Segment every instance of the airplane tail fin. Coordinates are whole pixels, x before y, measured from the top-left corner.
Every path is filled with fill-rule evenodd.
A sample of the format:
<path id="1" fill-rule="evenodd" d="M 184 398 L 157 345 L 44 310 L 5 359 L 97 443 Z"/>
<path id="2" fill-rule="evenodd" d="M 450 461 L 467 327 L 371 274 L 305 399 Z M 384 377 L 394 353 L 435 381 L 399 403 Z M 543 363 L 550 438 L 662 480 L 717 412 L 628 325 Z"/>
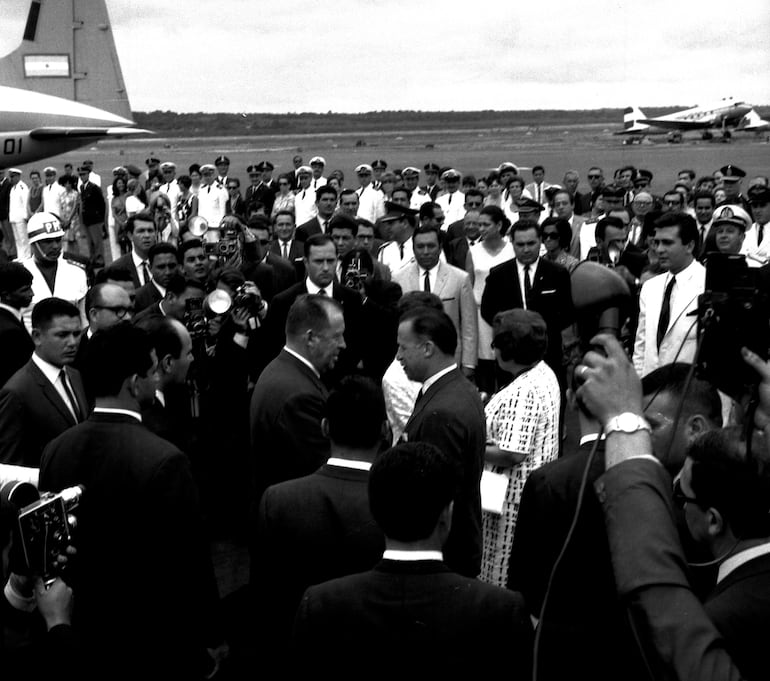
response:
<path id="1" fill-rule="evenodd" d="M 751 109 L 741 120 L 735 130 L 744 131 L 762 131 L 770 129 L 770 122 L 762 119 L 754 109 Z"/>
<path id="2" fill-rule="evenodd" d="M 133 120 L 106 6 L 105 0 L 32 0 L 21 45 L 0 60 L 0 84 L 30 90 L 79 102 L 111 112 L 129 120 Z"/>
<path id="3" fill-rule="evenodd" d="M 621 134 L 641 133 L 649 129 L 650 125 L 638 122 L 647 118 L 638 106 L 631 106 L 624 109 L 623 122 L 623 130 Z"/>

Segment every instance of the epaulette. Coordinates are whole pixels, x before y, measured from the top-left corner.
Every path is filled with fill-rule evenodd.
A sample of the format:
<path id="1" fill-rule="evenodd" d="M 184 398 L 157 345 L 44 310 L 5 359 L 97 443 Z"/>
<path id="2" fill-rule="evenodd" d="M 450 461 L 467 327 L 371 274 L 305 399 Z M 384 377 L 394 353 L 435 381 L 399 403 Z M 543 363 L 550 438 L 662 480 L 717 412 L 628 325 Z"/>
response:
<path id="1" fill-rule="evenodd" d="M 77 254 L 69 252 L 64 252 L 63 257 L 67 262 L 80 268 L 86 271 L 88 268 L 89 263 L 89 259 L 84 256 Z"/>

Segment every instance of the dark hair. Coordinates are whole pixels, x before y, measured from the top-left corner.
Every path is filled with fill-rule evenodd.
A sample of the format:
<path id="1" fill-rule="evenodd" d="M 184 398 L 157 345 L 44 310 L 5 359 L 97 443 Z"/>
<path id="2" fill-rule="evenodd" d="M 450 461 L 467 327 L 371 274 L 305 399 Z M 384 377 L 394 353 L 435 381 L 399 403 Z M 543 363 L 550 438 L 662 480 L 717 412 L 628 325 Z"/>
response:
<path id="1" fill-rule="evenodd" d="M 632 174 L 631 179 L 632 181 L 636 179 L 637 175 L 637 169 L 632 165 L 627 165 L 622 167 L 617 170 L 616 176 L 618 176 L 624 172 L 630 170 Z"/>
<path id="2" fill-rule="evenodd" d="M 278 210 L 273 218 L 273 224 L 274 226 L 277 220 L 280 216 L 286 216 L 290 217 L 293 223 L 295 222 L 295 215 L 293 211 L 286 209 Z"/>
<path id="3" fill-rule="evenodd" d="M 391 196 L 394 196 L 396 192 L 400 192 L 406 194 L 407 198 L 407 200 L 411 201 L 412 193 L 409 189 L 404 186 L 398 186 L 393 189 Z"/>
<path id="4" fill-rule="evenodd" d="M 414 230 L 413 237 L 413 243 L 418 235 L 435 234 L 439 245 L 443 244 L 443 237 L 445 233 L 441 230 L 439 226 L 434 224 L 418 225 Z"/>
<path id="5" fill-rule="evenodd" d="M 679 236 L 683 244 L 691 243 L 698 244 L 699 235 L 696 221 L 691 215 L 681 212 L 668 212 L 659 217 L 654 224 L 656 230 L 671 227 L 678 227 Z"/>
<path id="6" fill-rule="evenodd" d="M 194 163 L 189 166 L 188 171 L 190 175 L 194 172 L 201 174 L 201 168 L 200 164 L 196 163 Z"/>
<path id="7" fill-rule="evenodd" d="M 568 249 L 571 243 L 572 233 L 571 227 L 569 221 L 563 218 L 549 217 L 541 223 L 541 233 L 548 226 L 555 226 L 557 230 L 559 239 L 558 238 L 560 249 Z"/>
<path id="8" fill-rule="evenodd" d="M 609 216 L 603 218 L 597 222 L 595 229 L 595 238 L 604 241 L 606 233 L 606 229 L 608 226 L 620 229 L 624 229 L 627 227 L 620 218 Z"/>
<path id="9" fill-rule="evenodd" d="M 344 378 L 330 394 L 326 404 L 326 415 L 328 420 L 329 438 L 334 444 L 359 448 L 371 448 L 378 444 L 382 436 L 382 424 L 386 419 L 385 404 L 381 388 L 368 377 L 358 376 L 349 376 Z"/>
<path id="10" fill-rule="evenodd" d="M 138 221 L 140 221 L 152 223 L 153 227 L 155 228 L 154 218 L 152 214 L 148 212 L 144 211 L 143 212 L 137 213 L 129 217 L 126 224 L 126 230 L 129 234 L 134 232 L 135 224 Z"/>
<path id="11" fill-rule="evenodd" d="M 406 543 L 428 538 L 435 530 L 440 514 L 456 498 L 460 477 L 458 465 L 453 459 L 431 444 L 417 442 L 396 445 L 379 456 L 375 461 L 370 471 L 368 488 L 370 509 L 373 517 L 387 538 Z"/>
<path id="12" fill-rule="evenodd" d="M 35 305 L 31 314 L 31 325 L 33 329 L 44 330 L 50 326 L 54 318 L 58 316 L 75 317 L 80 318 L 80 312 L 76 306 L 70 302 L 56 297 L 51 297 L 42 300 Z"/>
<path id="13" fill-rule="evenodd" d="M 306 330 L 311 330 L 317 333 L 325 331 L 330 327 L 329 316 L 330 308 L 336 309 L 342 313 L 342 307 L 336 300 L 328 296 L 323 296 L 308 294 L 303 294 L 296 299 L 289 309 L 285 327 L 285 334 L 287 338 L 299 338 Z"/>
<path id="14" fill-rule="evenodd" d="M 182 263 L 186 252 L 193 249 L 203 249 L 204 247 L 203 243 L 199 238 L 194 238 L 181 242 L 177 249 L 178 262 Z"/>
<path id="15" fill-rule="evenodd" d="M 525 188 L 526 183 L 523 177 L 515 173 L 509 180 L 506 184 L 506 191 L 510 191 L 510 186 L 515 183 L 519 184 L 522 190 Z"/>
<path id="16" fill-rule="evenodd" d="M 520 365 L 533 365 L 542 360 L 545 355 L 548 343 L 547 330 L 545 322 L 540 314 L 535 312 L 530 313 L 535 318 L 528 322 L 527 326 L 517 324 L 512 327 L 505 328 L 501 331 L 497 331 L 501 322 L 510 311 L 501 311 L 496 314 L 494 320 L 495 334 L 493 342 L 494 347 L 500 351 L 500 356 L 503 361 L 513 361 Z"/>
<path id="17" fill-rule="evenodd" d="M 417 290 L 405 293 L 399 300 L 397 307 L 397 313 L 400 319 L 407 314 L 406 313 L 419 308 L 426 308 L 438 311 L 443 313 L 443 304 L 440 298 L 434 293 Z"/>
<path id="18" fill-rule="evenodd" d="M 182 350 L 182 340 L 171 318 L 158 315 L 150 315 L 136 322 L 135 326 L 145 331 L 148 335 L 151 343 L 155 350 L 158 361 L 168 355 L 175 359 L 180 359 Z"/>
<path id="19" fill-rule="evenodd" d="M 681 169 L 683 170 L 678 171 L 677 175 L 679 175 L 683 173 L 686 173 L 688 177 L 689 177 L 691 181 L 695 179 L 696 175 L 695 171 L 691 169 Z"/>
<path id="20" fill-rule="evenodd" d="M 519 219 L 512 225 L 510 231 L 512 239 L 517 231 L 525 231 L 535 229 L 539 237 L 542 237 L 542 229 L 536 220 L 526 219 Z"/>
<path id="21" fill-rule="evenodd" d="M 304 254 L 305 258 L 310 258 L 310 250 L 312 246 L 321 247 L 330 244 L 334 245 L 334 242 L 330 236 L 325 234 L 314 234 L 307 239 L 304 243 Z"/>
<path id="22" fill-rule="evenodd" d="M 178 263 L 179 257 L 177 248 L 167 242 L 158 242 L 149 248 L 147 260 L 151 267 L 154 259 L 157 255 L 164 254 L 173 255 Z"/>
<path id="23" fill-rule="evenodd" d="M 642 379 L 642 391 L 645 396 L 656 394 L 667 393 L 676 401 L 684 399 L 683 417 L 699 413 L 717 426 L 722 426 L 722 407 L 719 393 L 711 383 L 693 376 L 687 395 L 684 394 L 688 374 L 693 366 L 689 363 L 677 362 L 660 367 L 645 375 Z"/>
<path id="24" fill-rule="evenodd" d="M 239 269 L 232 267 L 223 267 L 215 276 L 215 282 L 218 283 L 220 282 L 228 286 L 233 291 L 245 283 L 246 279 L 244 274 Z"/>
<path id="25" fill-rule="evenodd" d="M 321 186 L 316 189 L 316 203 L 323 194 L 330 194 L 334 195 L 335 199 L 336 199 L 338 195 L 336 190 L 334 187 L 327 184 Z"/>
<path id="26" fill-rule="evenodd" d="M 422 204 L 419 209 L 419 220 L 430 219 L 434 218 L 435 214 L 435 208 L 440 208 L 439 204 L 430 201 Z"/>
<path id="27" fill-rule="evenodd" d="M 356 236 L 358 232 L 358 222 L 348 215 L 340 213 L 331 218 L 328 225 L 328 235 L 335 229 L 350 230 L 353 236 Z"/>
<path id="28" fill-rule="evenodd" d="M 124 381 L 134 375 L 146 376 L 153 364 L 151 353 L 153 349 L 149 336 L 145 331 L 126 321 L 94 334 L 88 342 L 84 362 L 84 378 L 91 394 L 97 397 L 117 396 L 121 391 Z"/>
<path id="29" fill-rule="evenodd" d="M 128 267 L 124 267 L 111 265 L 97 272 L 95 279 L 96 284 L 109 282 L 108 280 L 124 282 L 134 281 L 131 272 Z"/>
<path id="30" fill-rule="evenodd" d="M 482 191 L 474 187 L 466 189 L 465 196 L 466 201 L 469 196 L 474 197 L 479 197 L 483 199 L 484 195 Z M 475 179 L 474 182 L 475 185 Z"/>
<path id="31" fill-rule="evenodd" d="M 9 293 L 18 289 L 24 286 L 31 285 L 33 280 L 33 276 L 29 270 L 18 262 L 10 262 L 0 264 L 0 295 Z"/>
<path id="32" fill-rule="evenodd" d="M 563 194 L 567 195 L 569 200 L 570 204 L 574 206 L 574 197 L 572 193 L 568 189 L 564 188 L 557 188 L 552 194 L 551 199 L 554 200 L 559 194 Z"/>
<path id="33" fill-rule="evenodd" d="M 425 307 L 420 307 L 407 311 L 400 319 L 398 323 L 411 322 L 412 330 L 414 334 L 432 341 L 443 354 L 453 356 L 457 347 L 457 332 L 451 318 L 444 312 Z"/>
<path id="34" fill-rule="evenodd" d="M 205 293 L 205 285 L 197 280 L 184 276 L 183 274 L 177 271 L 171 276 L 166 288 L 167 294 L 170 293 L 177 297 L 183 295 L 187 288 L 194 288 Z"/>
<path id="35" fill-rule="evenodd" d="M 741 427 L 734 426 L 710 431 L 699 436 L 688 448 L 687 455 L 692 459 L 691 476 L 691 486 L 699 505 L 704 508 L 713 507 L 719 511 L 735 537 L 740 540 L 766 538 L 770 533 L 770 476 L 766 463 L 756 458 L 747 458 L 745 435 Z"/>
<path id="36" fill-rule="evenodd" d="M 124 186 L 123 193 L 127 193 L 127 181 L 126 177 L 122 175 L 117 175 L 112 183 L 113 197 L 122 195 L 121 194 L 117 186 L 119 182 L 122 182 Z"/>
<path id="37" fill-rule="evenodd" d="M 705 191 L 697 191 L 693 197 L 693 206 L 700 199 L 706 199 L 710 201 L 712 207 L 716 207 L 716 201 L 714 196 L 711 192 Z"/>
<path id="38" fill-rule="evenodd" d="M 104 301 L 102 293 L 105 286 L 114 285 L 107 282 L 102 282 L 96 284 L 87 291 L 84 302 L 86 315 L 88 315 L 90 310 L 94 307 L 100 306 Z"/>
<path id="39" fill-rule="evenodd" d="M 351 189 L 344 189 L 339 193 L 339 197 L 341 201 L 344 196 L 350 195 L 354 195 L 358 198 L 359 198 L 357 193 L 355 190 Z"/>
<path id="40" fill-rule="evenodd" d="M 178 185 L 182 186 L 186 189 L 189 189 L 192 185 L 192 181 L 189 175 L 179 175 L 176 179 Z"/>
<path id="41" fill-rule="evenodd" d="M 542 171 L 545 172 L 545 170 L 544 166 L 537 164 L 539 165 L 534 165 L 532 168 L 532 172 L 533 174 L 538 171 Z"/>
<path id="42" fill-rule="evenodd" d="M 490 217 L 495 224 L 500 224 L 500 234 L 505 235 L 512 224 L 502 209 L 497 206 L 490 205 L 483 207 L 480 211 L 480 215 L 486 215 Z"/>

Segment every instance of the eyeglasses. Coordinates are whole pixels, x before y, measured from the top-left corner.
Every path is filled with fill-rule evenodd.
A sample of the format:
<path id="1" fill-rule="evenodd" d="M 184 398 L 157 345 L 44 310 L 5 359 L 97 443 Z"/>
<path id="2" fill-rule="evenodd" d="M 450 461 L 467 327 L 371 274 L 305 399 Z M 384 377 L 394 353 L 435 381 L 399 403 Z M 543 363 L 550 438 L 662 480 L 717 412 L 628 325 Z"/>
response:
<path id="1" fill-rule="evenodd" d="M 226 189 L 231 190 L 235 190 L 239 189 L 239 187 L 234 185 L 230 185 L 226 187 L 228 188 Z"/>
<path id="2" fill-rule="evenodd" d="M 127 307 L 123 306 L 99 306 L 95 305 L 94 309 L 108 310 L 114 313 L 118 319 L 122 319 L 132 312 L 132 308 Z"/>
<path id="3" fill-rule="evenodd" d="M 543 232 L 543 239 L 546 240 L 551 239 L 558 240 L 559 236 L 558 232 Z"/>
<path id="4" fill-rule="evenodd" d="M 681 509 L 684 509 L 686 503 L 691 503 L 699 505 L 701 504 L 696 498 L 688 496 L 683 492 L 680 479 L 677 479 L 674 484 L 672 498 L 675 505 Z"/>

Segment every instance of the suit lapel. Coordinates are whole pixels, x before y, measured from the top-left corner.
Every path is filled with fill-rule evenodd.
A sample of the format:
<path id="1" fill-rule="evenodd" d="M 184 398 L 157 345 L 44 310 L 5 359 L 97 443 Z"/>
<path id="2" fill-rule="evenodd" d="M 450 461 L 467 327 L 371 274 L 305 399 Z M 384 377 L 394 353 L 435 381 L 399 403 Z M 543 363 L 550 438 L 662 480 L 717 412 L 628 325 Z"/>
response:
<path id="1" fill-rule="evenodd" d="M 677 278 L 677 286 L 679 286 L 679 293 L 671 310 L 670 322 L 667 331 L 673 328 L 679 319 L 686 311 L 689 306 L 697 296 L 698 292 L 693 292 L 690 284 L 692 276 L 689 276 L 681 281 Z"/>
<path id="2" fill-rule="evenodd" d="M 77 424 L 69 409 L 64 403 L 62 399 L 51 383 L 31 359 L 29 365 L 29 367 L 32 375 L 42 390 L 43 394 L 48 400 L 72 427 Z"/>
<path id="3" fill-rule="evenodd" d="M 405 427 L 405 433 L 409 428 L 410 424 L 417 419 L 443 387 L 455 379 L 457 370 L 454 369 L 443 376 L 433 384 L 429 388 L 423 395 L 421 399 L 416 403 L 408 422 Z"/>
<path id="4" fill-rule="evenodd" d="M 444 292 L 446 286 L 449 273 L 446 267 L 440 262 L 439 262 L 435 289 L 434 293 L 441 298 Z"/>

